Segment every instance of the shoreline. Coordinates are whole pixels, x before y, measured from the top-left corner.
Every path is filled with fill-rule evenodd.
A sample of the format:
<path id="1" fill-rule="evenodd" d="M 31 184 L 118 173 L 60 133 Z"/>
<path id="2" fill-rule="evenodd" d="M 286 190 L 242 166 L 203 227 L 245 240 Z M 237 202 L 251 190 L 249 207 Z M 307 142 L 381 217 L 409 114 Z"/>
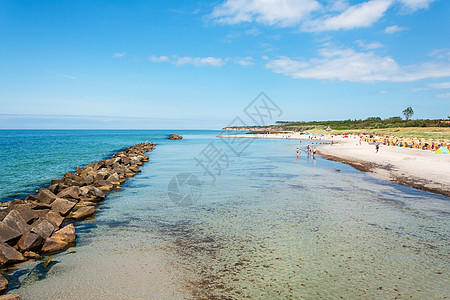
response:
<path id="1" fill-rule="evenodd" d="M 333 140 L 334 144 L 312 145 L 317 148 L 317 154 L 326 159 L 347 164 L 361 171 L 368 172 L 378 178 L 417 189 L 446 196 L 450 196 L 450 169 L 445 167 L 450 165 L 450 155 L 442 154 L 436 154 L 428 150 L 422 150 L 381 145 L 379 153 L 376 153 L 375 147 L 366 142 L 362 142 L 359 146 L 359 138 L 355 136 L 350 136 L 346 138 L 328 135 L 311 139 L 310 136 L 295 134 L 240 134 L 236 135 L 220 135 L 221 138 L 244 138 L 305 140 L 315 142 L 329 142 Z"/>
<path id="2" fill-rule="evenodd" d="M 155 144 L 145 142 L 118 151 L 112 157 L 88 164 L 83 167 L 78 166 L 74 173 L 68 172 L 61 178 L 51 180 L 50 186 L 28 195 L 25 200 L 16 199 L 0 204 L 0 295 L 9 291 L 7 278 L 3 277 L 3 274 L 8 274 L 17 267 L 18 263 L 35 260 L 40 260 L 44 257 L 58 253 L 76 245 L 76 231 L 74 222 L 92 218 L 97 209 L 97 205 L 104 201 L 108 192 L 114 189 L 120 190 L 126 179 L 130 178 L 141 172 L 139 167 L 150 160 L 146 153 L 154 150 Z"/>

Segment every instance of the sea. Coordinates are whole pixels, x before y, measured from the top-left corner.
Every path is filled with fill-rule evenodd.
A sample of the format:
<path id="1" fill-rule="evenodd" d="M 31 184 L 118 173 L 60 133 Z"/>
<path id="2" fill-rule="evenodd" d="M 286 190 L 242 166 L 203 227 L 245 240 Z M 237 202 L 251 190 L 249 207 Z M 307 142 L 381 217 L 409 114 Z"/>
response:
<path id="1" fill-rule="evenodd" d="M 16 198 L 23 199 L 30 193 L 49 185 L 50 181 L 89 163 L 110 157 L 116 152 L 135 144 L 147 141 L 156 144 L 141 172 L 126 182 L 121 189 L 110 192 L 92 219 L 76 222 L 77 246 L 57 254 L 21 264 L 2 272 L 9 282 L 10 293 L 18 294 L 24 299 L 336 299 L 366 298 L 373 299 L 446 299 L 450 294 L 450 204 L 449 197 L 418 190 L 379 179 L 345 164 L 307 155 L 305 149 L 308 144 L 315 146 L 323 141 L 218 138 L 220 131 L 206 130 L 0 130 L 0 199 L 4 202 Z M 182 134 L 183 140 L 167 140 L 170 133 Z M 299 146 L 300 156 L 295 155 Z"/>

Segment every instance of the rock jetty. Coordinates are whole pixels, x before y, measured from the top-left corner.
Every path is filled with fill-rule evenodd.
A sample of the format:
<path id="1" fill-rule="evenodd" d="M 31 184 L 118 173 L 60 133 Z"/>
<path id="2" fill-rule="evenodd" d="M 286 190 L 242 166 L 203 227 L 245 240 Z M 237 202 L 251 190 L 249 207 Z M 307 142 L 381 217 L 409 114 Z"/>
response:
<path id="1" fill-rule="evenodd" d="M 0 204 L 0 269 L 30 259 L 38 259 L 43 255 L 55 253 L 66 249 L 75 244 L 76 234 L 72 220 L 82 220 L 90 217 L 96 212 L 96 205 L 105 199 L 105 193 L 113 189 L 120 189 L 126 179 L 134 176 L 140 172 L 139 167 L 150 160 L 145 153 L 153 150 L 154 144 L 146 142 L 132 146 L 116 154 L 111 158 L 91 163 L 83 167 L 78 166 L 76 173 L 67 173 L 61 178 L 52 180 L 49 188 L 43 188 L 33 194 L 28 195 L 25 200 L 15 199 L 9 202 Z M 0 294 L 7 292 L 8 281 L 0 274 Z"/>
<path id="2" fill-rule="evenodd" d="M 177 140 L 182 139 L 184 138 L 180 135 L 176 134 L 171 134 L 169 137 L 170 140 Z"/>

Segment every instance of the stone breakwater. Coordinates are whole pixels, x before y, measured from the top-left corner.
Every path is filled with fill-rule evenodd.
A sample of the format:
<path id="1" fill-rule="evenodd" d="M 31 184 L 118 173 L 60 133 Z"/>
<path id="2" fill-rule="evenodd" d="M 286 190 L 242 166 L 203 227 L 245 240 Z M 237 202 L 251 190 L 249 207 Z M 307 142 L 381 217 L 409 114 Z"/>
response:
<path id="1" fill-rule="evenodd" d="M 132 146 L 116 154 L 111 158 L 91 163 L 83 167 L 78 166 L 76 173 L 67 173 L 61 178 L 52 180 L 49 188 L 43 188 L 33 194 L 28 195 L 25 200 L 15 199 L 9 202 L 1 203 L 0 212 L 0 268 L 4 269 L 17 263 L 32 259 L 39 259 L 43 255 L 57 253 L 75 244 L 76 234 L 72 220 L 81 220 L 91 217 L 96 210 L 96 206 L 106 198 L 105 193 L 113 189 L 120 189 L 125 180 L 142 171 L 138 168 L 150 159 L 145 153 L 153 150 L 154 144 L 146 142 Z M 8 287 L 8 281 L 0 274 L 0 294 L 6 292 Z"/>

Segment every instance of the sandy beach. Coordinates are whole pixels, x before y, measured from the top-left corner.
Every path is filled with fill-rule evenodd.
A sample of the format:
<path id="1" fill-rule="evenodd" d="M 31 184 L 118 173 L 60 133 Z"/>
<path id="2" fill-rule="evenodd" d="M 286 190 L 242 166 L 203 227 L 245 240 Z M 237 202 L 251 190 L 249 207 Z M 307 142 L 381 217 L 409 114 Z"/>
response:
<path id="1" fill-rule="evenodd" d="M 381 145 L 378 153 L 376 153 L 375 146 L 365 142 L 359 143 L 359 138 L 355 136 L 349 136 L 347 139 L 342 136 L 332 136 L 330 135 L 311 139 L 306 135 L 296 134 L 240 134 L 232 137 L 241 138 L 280 139 L 289 139 L 308 140 L 314 143 L 333 141 L 333 145 L 329 144 L 315 146 L 318 154 L 325 158 L 336 161 L 346 163 L 360 170 L 371 172 L 374 176 L 397 183 L 406 185 L 423 190 L 450 196 L 450 154 L 437 154 L 431 151 Z M 231 137 L 231 135 L 223 135 L 220 137 Z"/>

